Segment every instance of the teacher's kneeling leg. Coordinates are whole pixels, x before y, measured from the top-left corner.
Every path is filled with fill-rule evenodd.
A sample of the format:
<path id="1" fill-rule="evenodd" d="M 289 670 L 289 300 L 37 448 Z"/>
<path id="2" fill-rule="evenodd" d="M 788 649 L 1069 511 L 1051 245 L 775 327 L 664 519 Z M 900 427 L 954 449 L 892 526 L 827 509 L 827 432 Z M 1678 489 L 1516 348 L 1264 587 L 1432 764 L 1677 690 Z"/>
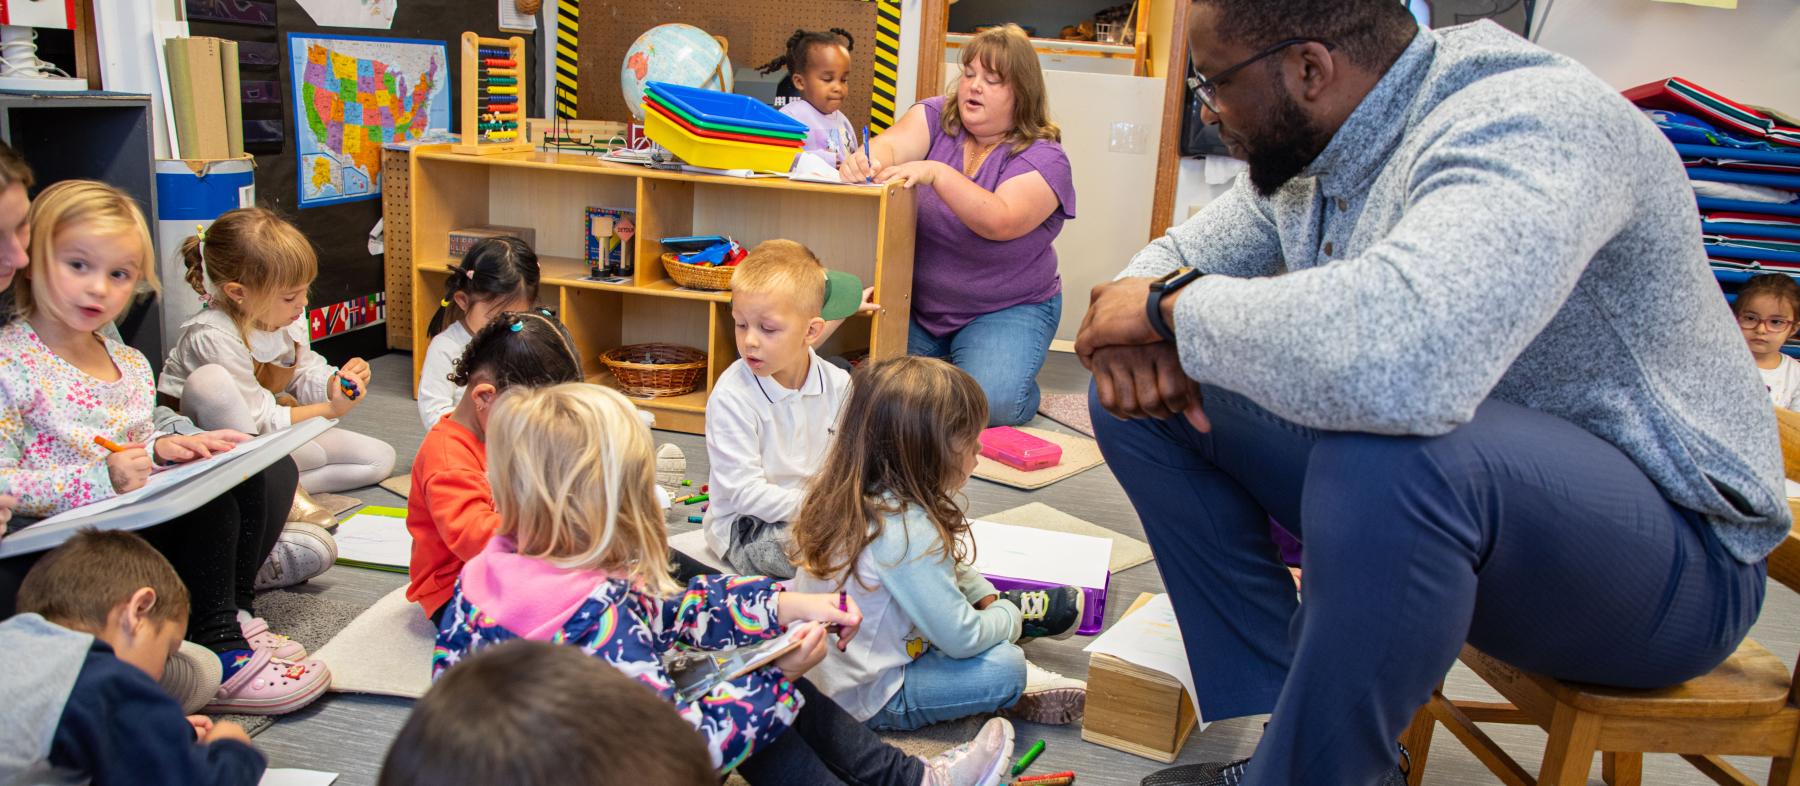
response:
<path id="1" fill-rule="evenodd" d="M 1297 510 L 1283 511 L 1280 499 L 1265 507 L 1306 543 L 1304 601 L 1294 613 L 1288 643 L 1292 663 L 1244 782 L 1257 786 L 1310 783 L 1374 784 L 1395 765 L 1395 741 L 1467 641 L 1516 666 L 1560 678 L 1634 687 L 1667 685 L 1705 672 L 1731 654 L 1761 609 L 1764 567 L 1736 562 L 1697 515 L 1669 504 L 1630 459 L 1610 444 L 1565 420 L 1503 402 L 1484 402 L 1470 422 L 1441 437 L 1401 437 L 1309 431 L 1287 424 L 1234 395 L 1208 388 L 1206 402 L 1216 430 L 1181 449 L 1157 442 L 1153 425 L 1095 417 L 1104 452 L 1134 501 L 1157 493 L 1176 498 L 1160 507 L 1139 507 L 1187 637 L 1203 710 L 1211 720 L 1245 713 L 1249 706 L 1212 710 L 1208 693 L 1230 679 L 1244 657 L 1201 660 L 1194 642 L 1239 625 L 1245 609 L 1269 607 L 1267 582 L 1228 576 L 1216 583 L 1198 583 L 1176 564 L 1193 560 L 1226 574 L 1245 558 L 1217 552 L 1246 548 L 1221 534 L 1217 512 L 1270 493 L 1269 474 L 1298 479 Z M 1181 483 L 1182 472 L 1197 476 L 1222 475 L 1241 486 L 1234 498 L 1223 483 Z M 1245 440 L 1280 438 L 1306 458 L 1297 471 L 1290 454 Z M 1268 637 L 1266 620 L 1256 617 L 1258 637 Z M 1244 521 L 1222 531 L 1254 527 L 1261 521 Z"/>
<path id="2" fill-rule="evenodd" d="M 941 337 L 933 336 L 914 323 L 910 327 L 908 353 L 915 355 L 944 358 L 971 375 L 984 391 L 988 401 L 990 426 L 1017 425 L 1033 418 L 1040 400 L 1040 390 L 1036 380 L 1060 321 L 1062 298 L 1060 293 L 1045 302 L 1018 305 L 980 316 L 956 331 Z"/>

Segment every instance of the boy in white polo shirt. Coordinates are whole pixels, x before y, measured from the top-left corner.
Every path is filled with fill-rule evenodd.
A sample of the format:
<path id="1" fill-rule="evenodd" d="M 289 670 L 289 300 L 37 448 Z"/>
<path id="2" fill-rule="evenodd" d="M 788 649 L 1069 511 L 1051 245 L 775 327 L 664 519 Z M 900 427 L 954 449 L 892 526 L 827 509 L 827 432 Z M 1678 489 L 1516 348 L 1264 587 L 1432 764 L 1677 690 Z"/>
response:
<path id="1" fill-rule="evenodd" d="M 804 245 L 788 240 L 768 240 L 755 247 L 742 262 L 732 281 L 732 314 L 739 358 L 721 375 L 708 401 L 706 435 L 710 463 L 709 502 L 703 525 L 708 545 L 738 573 L 792 578 L 795 572 L 787 554 L 789 520 L 798 513 L 806 486 L 826 453 L 851 379 L 847 371 L 822 360 L 811 348 L 824 340 L 836 323 L 856 312 L 864 299 L 859 280 L 848 274 L 828 271 Z"/>

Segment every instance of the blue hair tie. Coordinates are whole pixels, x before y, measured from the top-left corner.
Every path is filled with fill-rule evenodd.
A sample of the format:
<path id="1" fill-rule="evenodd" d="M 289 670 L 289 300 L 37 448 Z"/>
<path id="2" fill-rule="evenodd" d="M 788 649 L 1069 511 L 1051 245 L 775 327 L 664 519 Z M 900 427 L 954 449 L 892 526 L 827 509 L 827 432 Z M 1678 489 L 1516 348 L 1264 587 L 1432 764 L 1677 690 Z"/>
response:
<path id="1" fill-rule="evenodd" d="M 516 320 L 510 325 L 510 330 L 515 333 L 521 331 L 524 324 L 522 320 Z"/>

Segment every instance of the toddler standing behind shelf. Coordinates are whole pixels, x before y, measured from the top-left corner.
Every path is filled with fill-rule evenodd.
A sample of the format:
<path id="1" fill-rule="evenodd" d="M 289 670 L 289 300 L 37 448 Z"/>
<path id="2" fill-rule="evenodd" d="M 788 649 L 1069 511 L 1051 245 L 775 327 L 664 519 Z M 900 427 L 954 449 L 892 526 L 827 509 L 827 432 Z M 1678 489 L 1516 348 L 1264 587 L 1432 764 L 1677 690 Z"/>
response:
<path id="1" fill-rule="evenodd" d="M 1800 409 L 1800 363 L 1782 353 L 1783 345 L 1795 335 L 1800 309 L 1800 285 L 1784 274 L 1766 274 L 1753 277 L 1740 289 L 1732 306 L 1751 353 L 1775 406 L 1793 410 Z"/>
<path id="2" fill-rule="evenodd" d="M 484 551 L 465 566 L 439 630 L 432 675 L 439 677 L 475 651 L 520 638 L 574 646 L 654 689 L 705 739 L 715 769 L 738 772 L 752 784 L 862 784 L 904 786 L 993 786 L 1011 753 L 1011 725 L 1001 718 L 990 721 L 975 741 L 926 763 L 887 745 L 800 677 L 824 658 L 829 634 L 822 624 L 808 624 L 792 633 L 798 648 L 745 675 L 696 688 L 701 695 L 681 701 L 664 658 L 683 650 L 716 650 L 755 645 L 804 622 L 839 625 L 839 647 L 855 639 L 861 614 L 845 596 L 783 592 L 770 577 L 701 575 L 682 587 L 670 578 L 666 528 L 655 500 L 651 437 L 621 393 L 595 385 L 575 383 L 535 389 L 517 388 L 501 396 L 490 419 L 489 473 L 502 523 Z"/>
<path id="3" fill-rule="evenodd" d="M 267 209 L 242 208 L 222 214 L 209 228 L 185 241 L 181 250 L 189 283 L 208 304 L 182 325 L 182 333 L 166 360 L 157 390 L 204 428 L 230 428 L 255 435 L 275 431 L 311 417 L 342 418 L 369 392 L 370 366 L 358 357 L 338 369 L 312 349 L 306 316 L 307 292 L 318 272 L 311 244 L 297 229 Z M 376 484 L 390 475 L 395 462 L 394 449 L 385 442 L 338 427 L 328 431 L 291 454 L 300 469 L 300 488 L 313 493 L 341 491 Z"/>
<path id="4" fill-rule="evenodd" d="M 980 451 L 979 436 L 987 420 L 985 395 L 971 376 L 942 360 L 904 356 L 873 363 L 857 372 L 836 440 L 813 480 L 792 530 L 798 573 L 793 587 L 804 592 L 846 591 L 864 612 L 864 633 L 840 653 L 831 653 L 815 673 L 820 689 L 877 730 L 903 730 L 993 711 L 1038 723 L 1063 724 L 1081 718 L 1087 686 L 1029 663 L 1015 640 L 1072 635 L 1081 618 L 1084 597 L 1077 588 L 1000 592 L 970 565 L 969 523 L 954 498 L 968 482 Z"/>
<path id="5" fill-rule="evenodd" d="M 780 111 L 806 125 L 809 130 L 803 151 L 818 155 L 835 168 L 840 162 L 841 158 L 860 143 L 848 119 L 840 109 L 849 89 L 848 80 L 851 69 L 852 36 L 845 30 L 834 28 L 825 32 L 798 30 L 789 38 L 786 54 L 758 68 L 760 73 L 768 74 L 785 67 L 788 73 L 777 95 L 787 94 L 789 87 L 796 94 L 781 105 Z"/>
<path id="6" fill-rule="evenodd" d="M 430 326 L 431 339 L 421 368 L 416 398 L 419 413 L 426 430 L 457 407 L 465 388 L 449 379 L 456 364 L 473 337 L 498 313 L 525 311 L 537 301 L 540 273 L 537 255 L 523 240 L 508 236 L 481 239 L 470 247 L 459 263 L 451 265 L 440 307 Z"/>

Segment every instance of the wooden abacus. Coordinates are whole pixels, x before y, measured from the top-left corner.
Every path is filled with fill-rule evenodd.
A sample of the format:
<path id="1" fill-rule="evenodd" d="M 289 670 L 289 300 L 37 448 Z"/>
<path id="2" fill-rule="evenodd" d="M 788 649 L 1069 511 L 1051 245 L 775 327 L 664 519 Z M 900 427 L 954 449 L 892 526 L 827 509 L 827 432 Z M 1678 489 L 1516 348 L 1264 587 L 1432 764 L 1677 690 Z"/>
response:
<path id="1" fill-rule="evenodd" d="M 525 42 L 517 36 L 505 39 L 479 37 L 475 32 L 463 32 L 461 39 L 461 62 L 460 141 L 450 147 L 455 153 L 471 155 L 528 152 L 534 148 L 524 134 Z"/>

